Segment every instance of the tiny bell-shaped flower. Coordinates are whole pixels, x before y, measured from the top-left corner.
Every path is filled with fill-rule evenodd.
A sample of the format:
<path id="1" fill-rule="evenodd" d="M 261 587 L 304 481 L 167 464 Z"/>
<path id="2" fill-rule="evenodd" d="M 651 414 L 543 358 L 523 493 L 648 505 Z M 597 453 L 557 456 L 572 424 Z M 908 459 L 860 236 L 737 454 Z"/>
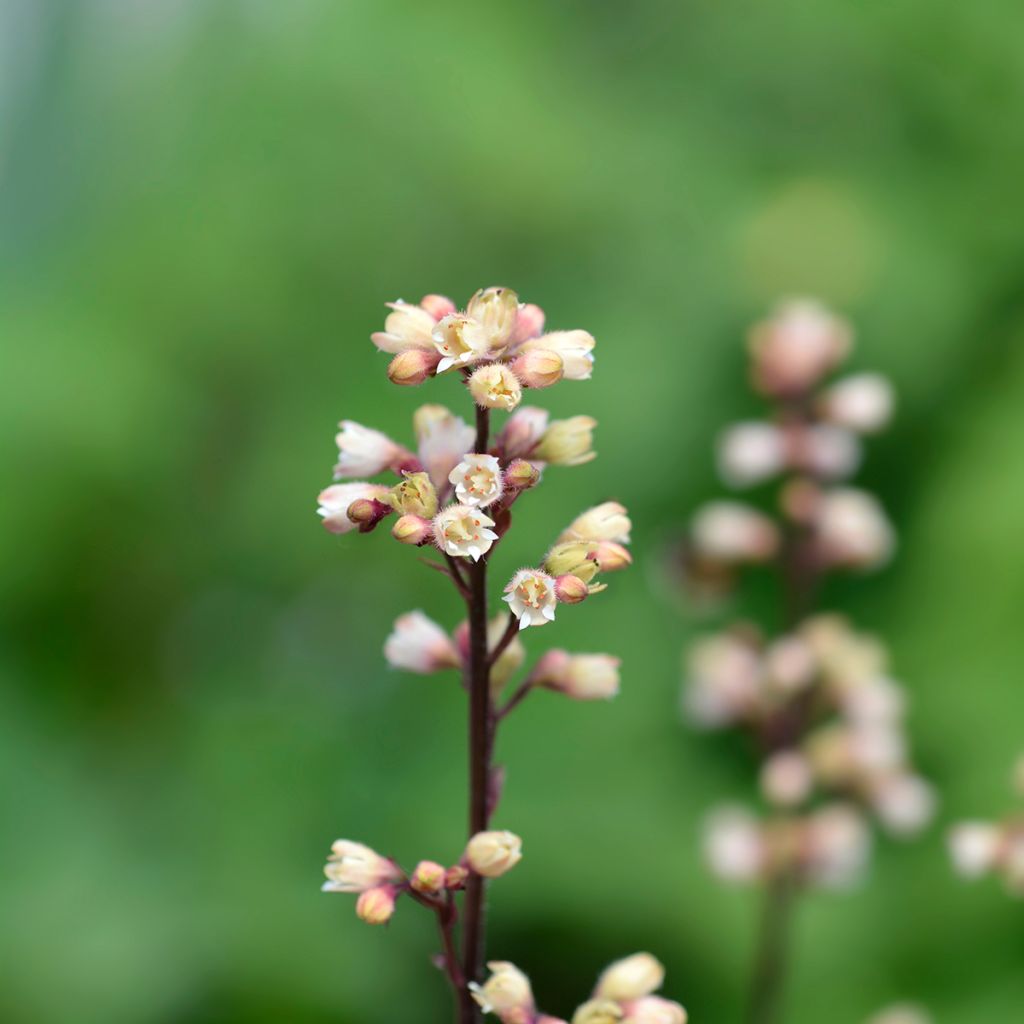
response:
<path id="1" fill-rule="evenodd" d="M 609 999 L 619 1002 L 626 1002 L 639 999 L 650 994 L 660 988 L 664 980 L 664 967 L 655 957 L 648 953 L 638 953 L 631 956 L 612 963 L 601 975 L 594 991 L 594 997 Z"/>
<path id="2" fill-rule="evenodd" d="M 522 858 L 522 840 L 511 831 L 486 831 L 475 834 L 469 841 L 465 851 L 465 859 L 469 867 L 477 874 L 487 878 L 496 878 L 510 871 Z"/>
<path id="3" fill-rule="evenodd" d="M 572 655 L 563 650 L 557 649 L 548 652 L 541 657 L 531 674 L 534 684 L 563 693 L 576 700 L 608 700 L 618 695 L 620 684 L 619 668 L 621 659 L 605 654 L 582 654 Z"/>
<path id="4" fill-rule="evenodd" d="M 394 886 L 384 885 L 366 890 L 359 895 L 356 905 L 356 912 L 359 918 L 368 924 L 377 925 L 385 924 L 390 920 L 394 913 L 396 903 L 397 891 Z"/>
<path id="5" fill-rule="evenodd" d="M 519 313 L 518 295 L 510 289 L 503 287 L 490 287 L 478 290 L 467 304 L 466 311 L 468 315 L 481 325 L 487 336 L 491 353 L 500 353 L 509 341 L 517 324 Z"/>
<path id="6" fill-rule="evenodd" d="M 437 351 L 441 357 L 437 370 L 438 374 L 454 367 L 466 366 L 488 357 L 490 353 L 490 337 L 481 324 L 465 314 L 453 313 L 446 316 L 433 327 L 432 336 Z"/>
<path id="7" fill-rule="evenodd" d="M 518 406 L 522 398 L 522 385 L 519 377 L 503 363 L 490 363 L 477 368 L 469 378 L 468 384 L 471 396 L 476 404 L 484 408 L 499 409 L 511 411 Z"/>
<path id="8" fill-rule="evenodd" d="M 392 528 L 392 536 L 401 543 L 417 546 L 422 546 L 432 541 L 434 536 L 432 522 L 428 519 L 414 515 L 403 515 L 397 520 Z"/>
<path id="9" fill-rule="evenodd" d="M 447 554 L 454 557 L 471 557 L 475 562 L 488 551 L 498 536 L 491 528 L 496 524 L 479 509 L 467 505 L 455 504 L 447 507 L 438 514 L 433 521 L 434 534 L 437 545 Z"/>
<path id="10" fill-rule="evenodd" d="M 820 402 L 823 415 L 831 422 L 862 434 L 875 433 L 885 428 L 891 418 L 895 402 L 893 388 L 887 378 L 878 373 L 861 373 L 842 378 L 826 391 Z"/>
<path id="11" fill-rule="evenodd" d="M 436 515 L 438 508 L 437 492 L 426 472 L 409 473 L 405 472 L 403 481 L 391 489 L 391 505 L 399 515 L 414 515 L 422 518 L 431 519 Z"/>
<path id="12" fill-rule="evenodd" d="M 344 420 L 339 423 L 340 430 L 335 439 L 339 450 L 339 458 L 334 470 L 335 478 L 359 476 L 374 476 L 389 468 L 398 469 L 412 458 L 409 452 L 382 433 L 350 420 Z"/>
<path id="13" fill-rule="evenodd" d="M 609 501 L 593 507 L 577 517 L 559 537 L 559 542 L 574 540 L 601 542 L 608 541 L 624 545 L 629 543 L 631 526 L 625 507 L 617 502 Z"/>
<path id="14" fill-rule="evenodd" d="M 462 663 L 453 641 L 443 629 L 420 610 L 401 615 L 396 621 L 392 632 L 387 639 L 384 649 L 385 658 L 391 666 L 422 674 L 429 674 L 447 668 L 459 667 Z"/>
<path id="15" fill-rule="evenodd" d="M 591 587 L 577 576 L 570 574 L 563 574 L 555 579 L 555 591 L 556 599 L 561 603 L 574 604 L 582 602 L 591 592 Z"/>
<path id="16" fill-rule="evenodd" d="M 588 331 L 576 330 L 551 332 L 525 342 L 519 348 L 520 352 L 527 353 L 535 349 L 552 351 L 558 354 L 562 360 L 564 380 L 585 380 L 590 378 L 594 361 L 593 350 L 595 343 L 593 336 Z"/>
<path id="17" fill-rule="evenodd" d="M 537 348 L 526 352 L 513 360 L 510 365 L 512 370 L 524 387 L 538 389 L 550 387 L 562 379 L 564 363 L 562 357 L 554 350 Z"/>
<path id="18" fill-rule="evenodd" d="M 519 491 L 531 488 L 539 482 L 541 474 L 538 468 L 524 459 L 518 458 L 511 461 L 505 470 L 504 483 L 510 490 Z"/>
<path id="19" fill-rule="evenodd" d="M 435 351 L 424 351 L 420 349 L 411 349 L 395 355 L 388 367 L 387 376 L 392 383 L 401 386 L 417 386 L 423 383 L 435 373 L 440 360 L 440 355 Z"/>
<path id="20" fill-rule="evenodd" d="M 435 487 L 440 490 L 447 486 L 449 473 L 461 460 L 466 452 L 471 450 L 475 437 L 475 430 L 445 407 L 440 405 L 424 405 L 417 410 L 413 418 L 414 427 L 418 442 L 418 456 L 423 468 L 427 471 Z"/>
<path id="21" fill-rule="evenodd" d="M 555 421 L 547 428 L 533 452 L 537 459 L 554 465 L 573 466 L 580 465 L 590 461 L 596 457 L 596 453 L 592 450 L 593 430 L 598 422 L 589 416 L 576 416 L 568 419 Z"/>
<path id="22" fill-rule="evenodd" d="M 321 491 L 318 497 L 318 514 L 322 517 L 324 526 L 330 533 L 343 534 L 356 529 L 358 524 L 349 518 L 348 510 L 354 502 L 363 500 L 380 503 L 387 499 L 390 492 L 386 486 L 362 482 L 332 485 Z"/>
<path id="23" fill-rule="evenodd" d="M 510 962 L 492 961 L 486 964 L 491 975 L 483 985 L 474 982 L 469 985 L 473 998 L 485 1013 L 493 1013 L 505 1024 L 533 1024 L 536 1011 L 531 985 L 527 976 Z"/>
<path id="24" fill-rule="evenodd" d="M 435 862 L 423 860 L 417 864 L 410 877 L 410 887 L 420 893 L 427 895 L 435 895 L 444 890 L 446 882 L 446 870 L 444 866 Z"/>
<path id="25" fill-rule="evenodd" d="M 543 625 L 555 619 L 555 608 L 557 601 L 554 578 L 540 570 L 522 569 L 517 572 L 506 587 L 506 595 L 501 599 L 508 603 L 513 614 L 519 619 L 520 629 L 533 625 Z"/>
<path id="26" fill-rule="evenodd" d="M 431 352 L 435 350 L 432 333 L 438 319 L 454 311 L 454 304 L 443 296 L 427 295 L 418 306 L 400 300 L 387 304 L 392 311 L 385 320 L 385 331 L 372 334 L 371 339 L 378 349 L 384 352 L 395 354 L 418 350 Z"/>
<path id="27" fill-rule="evenodd" d="M 482 508 L 492 504 L 500 498 L 503 492 L 504 484 L 503 475 L 497 458 L 493 455 L 470 453 L 449 473 L 449 479 L 455 488 L 456 497 L 463 505 Z"/>
<path id="28" fill-rule="evenodd" d="M 394 862 L 381 856 L 365 845 L 352 841 L 339 839 L 332 844 L 332 850 L 324 869 L 328 881 L 321 886 L 324 892 L 337 892 L 360 893 L 379 886 L 398 883 L 404 880 L 404 875 Z"/>
<path id="29" fill-rule="evenodd" d="M 498 447 L 506 459 L 526 458 L 531 456 L 534 450 L 547 429 L 550 417 L 546 410 L 530 406 L 526 406 L 518 409 L 507 421 L 497 439 Z"/>

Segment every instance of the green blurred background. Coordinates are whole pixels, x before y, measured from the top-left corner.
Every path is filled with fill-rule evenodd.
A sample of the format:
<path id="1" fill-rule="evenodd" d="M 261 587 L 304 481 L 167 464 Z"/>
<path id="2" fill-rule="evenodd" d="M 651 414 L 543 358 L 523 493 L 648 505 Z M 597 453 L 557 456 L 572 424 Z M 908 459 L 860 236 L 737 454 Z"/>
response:
<path id="1" fill-rule="evenodd" d="M 451 626 L 459 613 L 442 580 L 381 534 L 335 539 L 317 525 L 314 495 L 330 479 L 335 421 L 349 416 L 406 438 L 419 401 L 463 401 L 451 379 L 417 392 L 391 388 L 367 335 L 382 323 L 385 300 L 504 283 L 547 308 L 552 327 L 587 327 L 599 338 L 595 379 L 541 396 L 555 413 L 597 415 L 599 460 L 556 473 L 524 505 L 496 572 L 530 561 L 581 506 L 616 496 L 634 511 L 637 567 L 527 644 L 623 652 L 624 692 L 613 705 L 585 706 L 542 694 L 511 719 L 499 753 L 512 768 L 499 823 L 525 836 L 525 862 L 494 890 L 491 952 L 528 968 L 544 1007 L 567 1015 L 608 959 L 645 947 L 657 952 L 695 1024 L 737 1021 L 754 928 L 755 895 L 710 882 L 696 851 L 700 817 L 717 799 L 753 796 L 752 770 L 718 742 L 696 737 L 676 715 L 680 650 L 700 627 L 663 585 L 664 542 L 714 484 L 709 443 L 724 422 L 758 409 L 743 385 L 743 328 L 784 292 L 816 293 L 853 317 L 861 338 L 854 365 L 891 373 L 902 399 L 894 430 L 871 446 L 864 481 L 882 494 L 902 533 L 900 556 L 885 573 L 836 585 L 829 602 L 887 638 L 911 696 L 917 758 L 942 791 L 940 819 L 919 842 L 880 845 L 870 882 L 856 893 L 809 900 L 798 917 L 789 1024 L 853 1024 L 897 997 L 924 1002 L 942 1024 L 1017 1021 L 1024 1005 L 1024 916 L 994 882 L 967 887 L 952 876 L 941 843 L 946 822 L 1009 808 L 1008 772 L 1022 736 L 1024 292 L 1024 29 L 1019 3 L 606 0 L 423 3 L 386 0 L 1 0 L 0 5 L 0 422 L 3 428 L 0 864 L 0 1017 L 10 1023 L 447 1022 L 448 992 L 426 959 L 435 941 L 429 916 L 404 904 L 388 930 L 360 925 L 348 899 L 318 893 L 328 841 L 351 835 L 403 859 L 456 857 L 464 819 L 463 698 L 454 681 L 388 672 L 379 651 L 395 615 L 421 605 Z"/>

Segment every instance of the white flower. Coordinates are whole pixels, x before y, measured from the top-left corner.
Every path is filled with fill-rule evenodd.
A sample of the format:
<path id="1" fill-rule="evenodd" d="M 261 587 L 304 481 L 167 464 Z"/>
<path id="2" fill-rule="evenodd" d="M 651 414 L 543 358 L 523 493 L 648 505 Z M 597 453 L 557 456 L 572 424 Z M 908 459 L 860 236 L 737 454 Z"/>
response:
<path id="1" fill-rule="evenodd" d="M 498 459 L 492 455 L 470 453 L 449 473 L 449 480 L 454 485 L 457 499 L 465 505 L 482 508 L 491 504 L 501 497 L 503 490 L 503 482 L 502 473 Z"/>
<path id="2" fill-rule="evenodd" d="M 755 880 L 759 877 L 765 865 L 766 850 L 759 821 L 752 814 L 740 807 L 728 806 L 713 812 L 706 821 L 704 833 L 704 850 L 706 859 L 714 873 L 724 880 L 743 882 Z"/>
<path id="3" fill-rule="evenodd" d="M 561 357 L 563 365 L 562 375 L 565 380 L 585 380 L 590 378 L 594 361 L 593 350 L 595 343 L 593 336 L 585 330 L 569 330 L 552 332 L 529 340 L 519 346 L 518 351 L 545 350 L 554 351 Z"/>
<path id="4" fill-rule="evenodd" d="M 488 288 L 477 292 L 467 306 L 466 313 L 453 313 L 443 317 L 433 329 L 432 336 L 435 346 L 442 357 L 436 372 L 441 373 L 452 367 L 468 365 L 483 359 L 500 355 L 504 350 L 515 326 L 518 310 L 518 300 L 515 293 L 506 288 Z"/>
<path id="5" fill-rule="evenodd" d="M 486 831 L 475 834 L 469 841 L 465 851 L 466 861 L 474 872 L 488 878 L 494 878 L 509 872 L 522 858 L 522 841 L 519 836 L 509 831 Z"/>
<path id="6" fill-rule="evenodd" d="M 328 531 L 337 534 L 343 534 L 357 528 L 357 524 L 348 519 L 347 510 L 353 502 L 364 499 L 385 502 L 390 492 L 390 487 L 364 482 L 349 482 L 351 483 L 331 485 L 319 493 L 318 498 L 319 506 L 317 512 L 323 519 L 323 524 Z"/>
<path id="7" fill-rule="evenodd" d="M 446 487 L 450 472 L 472 448 L 475 438 L 475 430 L 442 405 L 427 405 L 417 410 L 414 419 L 418 440 L 418 457 L 439 494 Z"/>
<path id="8" fill-rule="evenodd" d="M 891 417 L 895 400 L 892 385 L 883 375 L 872 373 L 861 373 L 846 377 L 834 384 L 826 393 L 822 403 L 825 414 L 832 422 L 860 433 L 873 433 L 885 428 Z"/>
<path id="9" fill-rule="evenodd" d="M 402 447 L 380 432 L 350 420 L 343 420 L 339 425 L 341 429 L 335 439 L 339 449 L 339 459 L 334 470 L 335 478 L 358 476 L 372 476 L 394 467 L 408 454 Z"/>
<path id="10" fill-rule="evenodd" d="M 450 636 L 436 623 L 418 610 L 400 616 L 396 621 L 392 632 L 387 639 L 384 650 L 385 657 L 390 665 L 417 673 L 428 674 L 444 668 L 457 667 L 461 664 L 458 652 Z"/>
<path id="11" fill-rule="evenodd" d="M 385 320 L 385 331 L 371 334 L 371 339 L 378 349 L 387 353 L 396 354 L 412 350 L 434 351 L 435 347 L 432 336 L 438 317 L 421 305 L 416 305 L 399 300 L 387 304 L 392 311 Z M 441 298 L 428 296 L 427 298 Z"/>
<path id="12" fill-rule="evenodd" d="M 870 852 L 871 837 L 863 818 L 853 808 L 843 805 L 831 805 L 817 811 L 806 820 L 806 866 L 810 879 L 823 887 L 840 888 L 849 886 L 858 880 L 866 866 Z"/>
<path id="13" fill-rule="evenodd" d="M 715 728 L 736 720 L 758 705 L 762 680 L 761 661 L 757 651 L 749 643 L 730 633 L 723 633 L 701 639 L 692 646 L 688 658 L 689 684 L 684 695 L 684 706 L 689 716 L 699 725 L 708 728 Z"/>
<path id="14" fill-rule="evenodd" d="M 702 507 L 694 517 L 691 530 L 694 545 L 700 555 L 722 562 L 747 561 L 763 561 L 773 556 L 777 549 L 779 540 L 778 530 L 773 521 L 758 511 L 740 502 L 726 501 L 713 501 Z"/>
<path id="15" fill-rule="evenodd" d="M 620 1002 L 636 1000 L 649 995 L 660 987 L 663 982 L 665 973 L 663 965 L 650 953 L 639 953 L 612 963 L 600 976 L 593 994 L 597 998 L 602 998 Z"/>
<path id="16" fill-rule="evenodd" d="M 874 809 L 885 826 L 895 835 L 910 835 L 922 829 L 931 819 L 934 813 L 936 802 L 934 790 L 926 781 L 918 776 L 901 772 L 883 779 L 875 790 L 872 797 Z"/>
<path id="17" fill-rule="evenodd" d="M 610 541 L 620 544 L 628 544 L 630 539 L 631 522 L 623 505 L 612 500 L 591 508 L 576 518 L 558 538 L 559 542 L 575 540 L 599 542 Z"/>
<path id="18" fill-rule="evenodd" d="M 503 1021 L 518 1022 L 533 1019 L 534 1003 L 532 991 L 528 977 L 512 963 L 503 961 L 493 961 L 486 964 L 492 974 L 483 985 L 473 982 L 468 986 L 475 1000 L 486 1013 L 494 1013 Z"/>
<path id="19" fill-rule="evenodd" d="M 332 852 L 324 869 L 328 881 L 321 887 L 324 892 L 362 892 L 387 883 L 396 883 L 403 880 L 403 874 L 394 862 L 381 856 L 365 845 L 352 841 L 339 839 L 332 844 Z"/>
<path id="20" fill-rule="evenodd" d="M 783 432 L 771 423 L 751 421 L 736 424 L 725 431 L 719 438 L 717 445 L 717 456 L 720 475 L 728 485 L 738 487 L 752 486 L 770 478 L 785 468 L 787 460 L 785 438 Z"/>
<path id="21" fill-rule="evenodd" d="M 851 488 L 839 488 L 823 495 L 816 513 L 817 539 L 825 558 L 832 564 L 860 568 L 871 568 L 884 564 L 890 557 L 895 545 L 894 532 L 881 506 L 875 498 L 866 492 Z"/>
<path id="22" fill-rule="evenodd" d="M 966 878 L 977 878 L 994 868 L 999 860 L 1003 837 L 1002 831 L 998 826 L 985 822 L 974 821 L 957 824 L 948 832 L 948 847 L 956 872 Z"/>
<path id="23" fill-rule="evenodd" d="M 433 520 L 435 539 L 439 547 L 450 556 L 463 557 L 471 557 L 475 562 L 488 551 L 498 536 L 491 528 L 496 524 L 479 509 L 470 506 L 456 504 L 443 509 Z"/>
<path id="24" fill-rule="evenodd" d="M 505 589 L 507 594 L 501 599 L 509 604 L 511 611 L 519 620 L 519 629 L 534 625 L 542 625 L 555 619 L 555 606 L 557 602 L 554 579 L 546 573 L 533 569 L 522 569 L 517 572 Z"/>

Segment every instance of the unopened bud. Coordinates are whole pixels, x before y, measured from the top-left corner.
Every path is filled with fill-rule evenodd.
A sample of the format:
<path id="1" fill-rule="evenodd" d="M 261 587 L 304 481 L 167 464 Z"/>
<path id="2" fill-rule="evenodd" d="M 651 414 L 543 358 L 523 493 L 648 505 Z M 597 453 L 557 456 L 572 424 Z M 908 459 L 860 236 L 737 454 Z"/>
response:
<path id="1" fill-rule="evenodd" d="M 423 894 L 432 895 L 439 893 L 445 888 L 446 870 L 443 865 L 430 861 L 420 861 L 413 871 L 410 880 L 411 888 Z"/>
<path id="2" fill-rule="evenodd" d="M 555 351 L 537 348 L 528 351 L 511 362 L 511 369 L 526 388 L 547 388 L 562 379 L 564 365 L 562 357 Z"/>
<path id="3" fill-rule="evenodd" d="M 572 604 L 580 603 L 588 597 L 591 591 L 587 583 L 575 575 L 565 574 L 556 578 L 555 583 L 555 596 L 560 603 Z"/>
<path id="4" fill-rule="evenodd" d="M 624 545 L 610 541 L 602 541 L 597 544 L 595 549 L 589 557 L 597 562 L 601 572 L 612 572 L 624 569 L 632 564 L 632 556 Z"/>
<path id="5" fill-rule="evenodd" d="M 648 996 L 631 1003 L 628 1007 L 628 1014 L 623 1024 L 686 1024 L 688 1018 L 686 1010 L 678 1003 L 655 996 Z"/>
<path id="6" fill-rule="evenodd" d="M 405 473 L 403 481 L 395 486 L 391 492 L 391 504 L 400 515 L 409 514 L 424 518 L 431 519 L 436 515 L 438 508 L 438 500 L 435 488 L 426 472 Z"/>
<path id="7" fill-rule="evenodd" d="M 567 541 L 555 545 L 547 554 L 543 566 L 546 571 L 555 576 L 559 576 L 569 573 L 577 576 L 585 582 L 589 582 L 597 574 L 598 566 L 593 557 L 597 547 L 596 542 L 574 541 Z"/>
<path id="8" fill-rule="evenodd" d="M 453 891 L 457 891 L 463 889 L 469 873 L 467 869 L 461 865 L 456 865 L 447 869 L 445 876 L 445 888 Z"/>
<path id="9" fill-rule="evenodd" d="M 392 512 L 390 504 L 371 498 L 365 498 L 354 501 L 348 508 L 347 513 L 349 520 L 357 526 L 360 532 L 366 533 L 372 531 L 380 521 Z"/>
<path id="10" fill-rule="evenodd" d="M 518 406 L 522 397 L 522 387 L 518 378 L 508 367 L 500 363 L 491 363 L 483 366 L 474 371 L 469 379 L 469 389 L 475 403 L 479 406 L 486 408 L 504 409 L 509 412 Z"/>
<path id="11" fill-rule="evenodd" d="M 813 785 L 813 776 L 810 765 L 803 755 L 795 751 L 779 751 L 770 757 L 763 765 L 760 777 L 761 788 L 767 800 L 777 806 L 792 807 L 800 804 L 809 796 Z"/>
<path id="12" fill-rule="evenodd" d="M 624 1013 L 617 1003 L 604 999 L 594 999 L 585 1003 L 578 1008 L 572 1019 L 572 1024 L 617 1024 L 624 1019 Z"/>
<path id="13" fill-rule="evenodd" d="M 573 466 L 583 464 L 595 458 L 596 454 L 592 449 L 592 433 L 597 424 L 596 420 L 587 416 L 577 416 L 564 420 L 555 421 L 548 427 L 533 453 L 540 460 L 557 465 Z"/>
<path id="14" fill-rule="evenodd" d="M 456 312 L 456 307 L 453 301 L 445 296 L 434 294 L 429 294 L 424 296 L 420 303 L 421 308 L 427 311 L 435 320 L 439 320 L 446 316 Z"/>
<path id="15" fill-rule="evenodd" d="M 486 831 L 478 833 L 472 837 L 466 847 L 465 858 L 470 868 L 479 875 L 489 878 L 499 877 L 513 868 L 522 859 L 522 840 L 510 831 Z"/>
<path id="16" fill-rule="evenodd" d="M 585 654 L 571 655 L 563 650 L 556 649 L 548 652 L 541 657 L 531 675 L 533 684 L 563 693 L 576 700 L 605 700 L 613 698 L 619 692 L 620 680 L 619 671 L 620 659 L 606 654 Z"/>
<path id="17" fill-rule="evenodd" d="M 360 894 L 356 904 L 356 912 L 360 919 L 369 924 L 378 925 L 387 923 L 393 915 L 396 902 L 396 891 L 394 887 L 387 885 L 369 889 Z"/>
<path id="18" fill-rule="evenodd" d="M 398 542 L 417 546 L 421 546 L 431 541 L 433 537 L 433 528 L 430 520 L 416 515 L 403 515 L 397 520 L 392 529 L 392 535 Z"/>
<path id="19" fill-rule="evenodd" d="M 493 974 L 482 986 L 473 982 L 469 985 L 473 998 L 486 1013 L 493 1013 L 505 1024 L 531 1024 L 535 1017 L 535 1004 L 529 980 L 525 974 L 508 961 L 491 961 L 486 965 Z"/>
<path id="20" fill-rule="evenodd" d="M 390 381 L 394 384 L 401 386 L 415 386 L 421 384 L 435 373 L 437 366 L 440 361 L 440 353 L 436 351 L 432 352 L 420 349 L 409 349 L 396 355 L 388 366 L 387 374 Z"/>
<path id="21" fill-rule="evenodd" d="M 648 953 L 639 953 L 613 963 L 601 974 L 594 992 L 595 996 L 622 1002 L 639 999 L 652 993 L 660 987 L 664 979 L 664 967 L 655 957 Z"/>
<path id="22" fill-rule="evenodd" d="M 894 403 L 894 395 L 892 385 L 883 375 L 871 373 L 854 374 L 836 382 L 825 394 L 821 403 L 823 413 L 832 422 L 861 433 L 874 433 L 884 428 L 891 417 Z"/>
<path id="23" fill-rule="evenodd" d="M 505 470 L 504 479 L 505 484 L 509 489 L 524 490 L 533 487 L 539 482 L 541 474 L 539 469 L 529 462 L 523 459 L 514 459 Z"/>

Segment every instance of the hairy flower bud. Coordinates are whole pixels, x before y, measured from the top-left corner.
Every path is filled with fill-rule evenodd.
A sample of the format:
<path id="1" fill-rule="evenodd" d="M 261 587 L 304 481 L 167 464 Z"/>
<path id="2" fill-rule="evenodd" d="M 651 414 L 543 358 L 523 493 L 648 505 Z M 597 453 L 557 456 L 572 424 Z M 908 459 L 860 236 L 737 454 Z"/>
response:
<path id="1" fill-rule="evenodd" d="M 568 573 L 578 576 L 584 582 L 589 582 L 596 574 L 599 567 L 594 557 L 597 547 L 596 542 L 570 541 L 556 544 L 548 553 L 543 564 L 544 569 L 556 577 Z"/>
<path id="2" fill-rule="evenodd" d="M 388 367 L 387 376 L 392 383 L 401 386 L 416 386 L 421 384 L 435 373 L 440 359 L 440 354 L 435 351 L 426 351 L 419 349 L 411 349 L 395 355 Z"/>
<path id="3" fill-rule="evenodd" d="M 499 877 L 513 868 L 522 859 L 522 840 L 510 831 L 485 831 L 476 834 L 469 840 L 465 852 L 465 859 L 471 869 L 479 875 L 489 878 Z"/>
<path id="4" fill-rule="evenodd" d="M 585 380 L 590 378 L 594 361 L 593 350 L 595 343 L 593 336 L 588 331 L 575 330 L 550 332 L 527 341 L 519 347 L 519 351 L 525 353 L 535 350 L 546 350 L 556 352 L 561 358 L 563 365 L 563 375 L 565 380 Z"/>
<path id="5" fill-rule="evenodd" d="M 382 519 L 391 514 L 393 510 L 389 500 L 378 500 L 374 498 L 358 498 L 348 506 L 347 513 L 348 519 L 359 531 L 364 533 L 372 531 Z"/>
<path id="6" fill-rule="evenodd" d="M 344 420 L 339 423 L 340 431 L 335 438 L 339 451 L 339 458 L 334 470 L 335 478 L 359 476 L 374 476 L 389 468 L 396 469 L 404 467 L 413 458 L 409 452 L 382 433 L 350 420 Z"/>
<path id="7" fill-rule="evenodd" d="M 511 461 L 505 471 L 504 478 L 505 486 L 512 490 L 525 490 L 533 487 L 539 482 L 541 474 L 539 469 L 529 462 L 520 458 Z"/>
<path id="8" fill-rule="evenodd" d="M 435 488 L 426 472 L 409 473 L 405 472 L 403 481 L 391 489 L 391 504 L 395 511 L 401 515 L 413 515 L 431 520 L 438 510 L 438 500 Z"/>
<path id="9" fill-rule="evenodd" d="M 393 915 L 395 908 L 397 891 L 393 886 L 386 885 L 368 889 L 361 893 L 356 904 L 356 912 L 360 919 L 369 924 L 376 925 L 386 924 Z"/>
<path id="10" fill-rule="evenodd" d="M 584 464 L 597 456 L 592 449 L 592 434 L 597 421 L 587 416 L 577 416 L 564 420 L 554 421 L 547 429 L 533 453 L 538 460 L 558 465 L 572 466 Z"/>
<path id="11" fill-rule="evenodd" d="M 582 602 L 590 593 L 590 588 L 583 580 L 573 574 L 563 574 L 555 579 L 555 594 L 558 601 L 567 604 L 574 604 Z"/>
<path id="12" fill-rule="evenodd" d="M 589 509 L 576 518 L 558 538 L 559 542 L 574 540 L 602 542 L 611 541 L 620 544 L 628 544 L 630 540 L 631 521 L 626 513 L 626 508 L 617 502 L 609 501 Z"/>
<path id="13" fill-rule="evenodd" d="M 510 289 L 503 287 L 491 287 L 478 290 L 467 304 L 466 313 L 480 324 L 487 335 L 489 350 L 494 354 L 500 353 L 511 337 L 517 323 L 519 312 L 519 303 L 517 294 Z"/>
<path id="14" fill-rule="evenodd" d="M 444 866 L 435 862 L 425 860 L 419 862 L 414 869 L 410 878 L 410 885 L 413 890 L 427 895 L 434 895 L 440 892 L 445 888 L 446 870 Z"/>
<path id="15" fill-rule="evenodd" d="M 485 1013 L 493 1013 L 505 1024 L 533 1024 L 535 1013 L 533 994 L 528 977 L 510 962 L 500 961 L 490 961 L 487 965 L 491 975 L 484 984 L 470 983 L 469 987 L 475 1000 Z"/>
<path id="16" fill-rule="evenodd" d="M 422 674 L 429 674 L 447 668 L 459 667 L 461 663 L 459 653 L 453 641 L 441 627 L 419 610 L 401 615 L 396 621 L 392 632 L 387 639 L 384 650 L 385 658 L 391 666 Z"/>
<path id="17" fill-rule="evenodd" d="M 522 398 L 522 385 L 519 378 L 508 367 L 501 363 L 490 363 L 480 367 L 471 374 L 468 383 L 470 393 L 475 403 L 480 407 L 511 411 L 518 406 Z"/>
<path id="18" fill-rule="evenodd" d="M 436 298 L 428 295 L 419 306 L 400 300 L 387 304 L 392 311 L 385 320 L 385 331 L 371 334 L 371 339 L 379 350 L 393 354 L 399 354 L 409 351 L 434 351 L 432 332 L 438 318 L 435 314 L 435 308 L 426 306 L 427 299 Z"/>
<path id="19" fill-rule="evenodd" d="M 510 365 L 512 370 L 525 387 L 537 389 L 552 386 L 562 379 L 564 363 L 561 356 L 553 350 L 541 349 L 532 349 L 512 361 Z"/>
<path id="20" fill-rule="evenodd" d="M 601 975 L 594 991 L 595 997 L 610 999 L 620 1002 L 635 1000 L 650 994 L 660 987 L 664 979 L 664 968 L 658 960 L 649 953 L 639 953 L 612 963 Z"/>
<path id="21" fill-rule="evenodd" d="M 455 303 L 450 299 L 445 296 L 437 294 L 428 294 L 420 301 L 420 306 L 427 312 L 437 321 L 450 314 L 456 311 Z"/>
<path id="22" fill-rule="evenodd" d="M 416 546 L 422 546 L 433 540 L 433 528 L 430 520 L 416 515 L 404 515 L 397 520 L 392 528 L 392 536 L 399 542 Z"/>

